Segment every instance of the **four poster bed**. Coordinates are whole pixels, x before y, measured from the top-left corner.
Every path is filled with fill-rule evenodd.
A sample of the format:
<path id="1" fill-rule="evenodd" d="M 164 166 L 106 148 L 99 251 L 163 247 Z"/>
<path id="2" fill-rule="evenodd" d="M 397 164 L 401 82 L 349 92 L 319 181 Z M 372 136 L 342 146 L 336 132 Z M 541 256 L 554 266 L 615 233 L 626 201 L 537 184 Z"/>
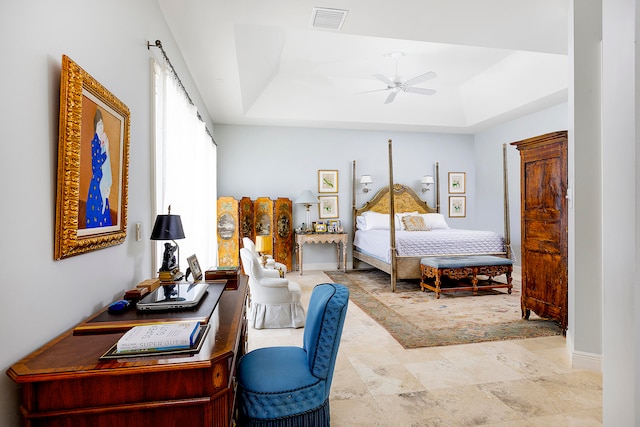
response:
<path id="1" fill-rule="evenodd" d="M 358 208 L 356 202 L 357 181 L 356 176 L 356 161 L 353 162 L 353 224 L 352 249 L 353 269 L 362 261 L 391 275 L 391 290 L 395 291 L 396 279 L 421 279 L 421 260 L 426 257 L 497 256 L 511 258 L 509 231 L 508 199 L 506 163 L 506 149 L 504 153 L 505 234 L 504 238 L 496 233 L 489 231 L 463 230 L 449 228 L 444 217 L 440 212 L 439 177 L 439 166 L 436 162 L 435 191 L 436 208 L 432 208 L 409 187 L 393 182 L 392 141 L 389 139 L 389 185 L 378 191 L 373 198 Z"/>

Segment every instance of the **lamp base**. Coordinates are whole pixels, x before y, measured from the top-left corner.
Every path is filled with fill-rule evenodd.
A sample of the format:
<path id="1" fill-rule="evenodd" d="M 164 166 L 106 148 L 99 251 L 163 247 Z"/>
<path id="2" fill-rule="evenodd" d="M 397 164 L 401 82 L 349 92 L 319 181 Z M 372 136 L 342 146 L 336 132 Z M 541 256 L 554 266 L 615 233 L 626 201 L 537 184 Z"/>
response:
<path id="1" fill-rule="evenodd" d="M 159 272 L 159 278 L 161 282 L 173 282 L 181 280 L 184 276 L 184 274 L 180 271 L 178 267 L 177 267 L 172 270 L 160 271 Z"/>

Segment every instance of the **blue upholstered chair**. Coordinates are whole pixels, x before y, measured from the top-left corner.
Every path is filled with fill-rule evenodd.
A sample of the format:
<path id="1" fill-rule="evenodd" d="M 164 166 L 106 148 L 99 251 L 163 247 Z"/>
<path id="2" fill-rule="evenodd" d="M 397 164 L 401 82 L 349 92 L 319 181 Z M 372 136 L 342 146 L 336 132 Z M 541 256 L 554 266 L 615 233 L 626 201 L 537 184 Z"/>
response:
<path id="1" fill-rule="evenodd" d="M 239 426 L 264 427 L 284 427 L 301 426 L 318 427 L 330 425 L 329 394 L 340 340 L 347 309 L 349 294 L 348 288 L 339 284 L 319 284 L 313 289 L 307 313 L 302 348 L 290 346 L 260 348 L 252 351 L 243 356 L 239 363 L 237 374 L 238 384 Z"/>

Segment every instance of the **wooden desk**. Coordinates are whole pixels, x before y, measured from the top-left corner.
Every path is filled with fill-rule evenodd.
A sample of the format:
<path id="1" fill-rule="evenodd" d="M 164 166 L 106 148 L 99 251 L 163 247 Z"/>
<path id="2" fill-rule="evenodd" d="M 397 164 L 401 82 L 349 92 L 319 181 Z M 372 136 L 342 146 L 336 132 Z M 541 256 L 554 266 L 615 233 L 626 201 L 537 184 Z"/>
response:
<path id="1" fill-rule="evenodd" d="M 234 418 L 235 406 L 235 370 L 238 359 L 246 350 L 246 334 L 245 301 L 247 294 L 247 277 L 243 275 L 237 290 L 225 290 L 209 320 L 211 327 L 200 352 L 192 356 L 145 357 L 100 361 L 99 357 L 122 336 L 123 332 L 75 335 L 69 330 L 10 367 L 6 374 L 20 386 L 21 404 L 20 408 L 25 426 L 72 426 L 77 427 L 126 425 L 137 426 L 148 425 L 159 426 L 229 426 Z"/>
<path id="2" fill-rule="evenodd" d="M 317 243 L 315 244 L 333 243 L 336 245 L 336 249 L 338 262 L 337 269 L 341 269 L 341 264 L 344 272 L 346 272 L 346 250 L 348 234 L 346 233 L 317 233 L 301 234 L 295 233 L 295 248 L 297 255 L 297 265 L 301 275 L 303 275 L 303 245 L 306 243 Z M 340 251 L 342 247 L 342 258 L 340 253 Z"/>

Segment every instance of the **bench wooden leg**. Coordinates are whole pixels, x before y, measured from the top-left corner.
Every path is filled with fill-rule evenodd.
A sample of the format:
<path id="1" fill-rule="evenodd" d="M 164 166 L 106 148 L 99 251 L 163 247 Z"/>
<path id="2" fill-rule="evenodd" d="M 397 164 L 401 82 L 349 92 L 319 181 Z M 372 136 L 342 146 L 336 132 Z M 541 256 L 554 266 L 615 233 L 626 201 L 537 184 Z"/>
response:
<path id="1" fill-rule="evenodd" d="M 477 284 L 478 284 L 477 271 L 479 269 L 475 268 L 473 269 L 472 278 L 473 296 L 477 296 L 478 289 Z"/>

